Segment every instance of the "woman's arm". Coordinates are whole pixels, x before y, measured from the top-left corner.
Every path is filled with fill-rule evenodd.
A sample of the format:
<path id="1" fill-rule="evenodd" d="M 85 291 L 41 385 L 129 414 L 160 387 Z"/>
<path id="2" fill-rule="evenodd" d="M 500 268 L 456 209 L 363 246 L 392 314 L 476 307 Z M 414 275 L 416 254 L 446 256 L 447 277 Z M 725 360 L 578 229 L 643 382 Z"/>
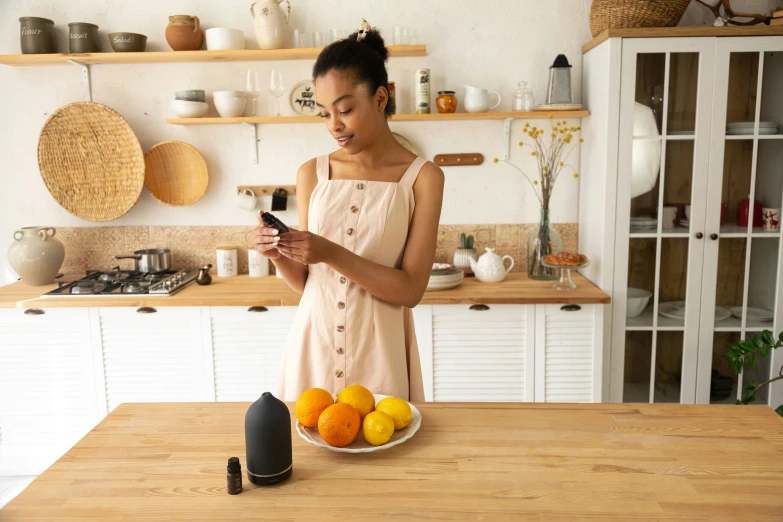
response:
<path id="1" fill-rule="evenodd" d="M 283 257 L 307 264 L 325 263 L 376 297 L 388 302 L 412 308 L 418 304 L 425 291 L 431 272 L 436 247 L 444 184 L 443 170 L 431 163 L 426 163 L 422 169 L 413 188 L 416 204 L 411 222 L 401 268 L 397 269 L 384 266 L 365 259 L 340 246 L 313 234 L 294 233 L 280 239 L 278 248 Z"/>
<path id="2" fill-rule="evenodd" d="M 316 166 L 316 159 L 312 159 L 301 166 L 297 173 L 297 203 L 299 219 L 298 231 L 307 231 L 309 203 L 311 195 L 317 183 Z M 301 294 L 304 290 L 309 271 L 307 266 L 286 257 L 282 256 L 272 260 L 275 266 L 291 289 Z"/>

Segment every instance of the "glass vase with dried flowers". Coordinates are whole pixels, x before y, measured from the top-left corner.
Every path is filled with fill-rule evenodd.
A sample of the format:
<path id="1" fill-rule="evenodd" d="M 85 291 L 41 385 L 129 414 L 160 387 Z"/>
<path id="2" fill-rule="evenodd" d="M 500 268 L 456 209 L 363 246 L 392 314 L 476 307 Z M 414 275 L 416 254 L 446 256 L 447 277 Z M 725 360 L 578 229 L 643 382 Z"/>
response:
<path id="1" fill-rule="evenodd" d="M 543 266 L 544 259 L 547 255 L 562 251 L 562 238 L 550 225 L 550 204 L 554 184 L 561 175 L 569 173 L 576 179 L 580 175 L 568 162 L 569 156 L 577 147 L 584 140 L 581 136 L 581 126 L 569 126 L 566 121 L 551 122 L 553 115 L 549 114 L 550 126 L 549 132 L 526 123 L 522 131 L 532 140 L 519 142 L 520 147 L 529 147 L 531 156 L 536 157 L 538 176 L 530 175 L 509 161 L 493 158 L 494 163 L 502 162 L 512 166 L 525 177 L 530 184 L 541 205 L 539 224 L 531 233 L 528 239 L 528 274 L 531 279 L 542 280 L 552 280 L 557 279 L 556 269 Z"/>

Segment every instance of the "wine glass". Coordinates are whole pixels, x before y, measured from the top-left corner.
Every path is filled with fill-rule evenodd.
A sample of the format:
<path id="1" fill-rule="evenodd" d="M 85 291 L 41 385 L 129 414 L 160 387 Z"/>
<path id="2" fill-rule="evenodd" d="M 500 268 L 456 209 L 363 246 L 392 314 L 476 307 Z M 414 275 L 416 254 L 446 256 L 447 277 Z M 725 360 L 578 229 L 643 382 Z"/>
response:
<path id="1" fill-rule="evenodd" d="M 269 93 L 276 98 L 276 112 L 274 116 L 280 116 L 280 99 L 286 92 L 286 88 L 284 82 L 282 69 L 273 68 L 270 75 Z"/>
<path id="2" fill-rule="evenodd" d="M 251 102 L 252 112 L 252 116 L 256 116 L 256 101 L 262 92 L 260 80 L 258 72 L 256 71 L 247 70 L 246 77 L 246 89 L 247 95 Z"/>

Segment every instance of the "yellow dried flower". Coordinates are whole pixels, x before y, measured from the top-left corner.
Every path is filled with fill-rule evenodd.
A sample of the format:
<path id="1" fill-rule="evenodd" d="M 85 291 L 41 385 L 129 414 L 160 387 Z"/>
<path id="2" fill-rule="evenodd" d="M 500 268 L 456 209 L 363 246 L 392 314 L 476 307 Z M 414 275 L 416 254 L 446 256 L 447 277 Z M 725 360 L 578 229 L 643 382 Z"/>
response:
<path id="1" fill-rule="evenodd" d="M 493 162 L 495 163 L 499 163 L 497 162 L 499 161 L 497 157 L 495 157 L 494 159 L 493 157 Z"/>
<path id="2" fill-rule="evenodd" d="M 524 144 L 521 140 L 519 143 L 518 141 L 518 146 L 522 147 Z"/>
<path id="3" fill-rule="evenodd" d="M 553 119 L 553 114 L 548 114 L 548 119 Z"/>
<path id="4" fill-rule="evenodd" d="M 555 138 L 556 136 L 555 132 L 554 134 L 553 132 L 551 135 L 552 138 Z"/>
<path id="5" fill-rule="evenodd" d="M 581 143 L 585 142 L 584 141 L 584 138 L 580 138 L 579 141 Z"/>
<path id="6" fill-rule="evenodd" d="M 538 181 L 537 180 L 533 180 L 533 184 L 536 185 L 538 184 Z"/>
<path id="7" fill-rule="evenodd" d="M 573 176 L 574 178 L 578 178 L 579 176 L 579 174 L 578 173 L 574 173 Z"/>
<path id="8" fill-rule="evenodd" d="M 536 152 L 534 151 L 535 152 L 531 152 L 531 156 L 536 156 Z"/>
<path id="9" fill-rule="evenodd" d="M 572 139 L 573 135 L 569 133 L 565 135 L 566 139 Z"/>
<path id="10" fill-rule="evenodd" d="M 564 162 L 560 161 L 562 162 L 559 162 L 559 166 L 562 167 L 564 166 Z"/>

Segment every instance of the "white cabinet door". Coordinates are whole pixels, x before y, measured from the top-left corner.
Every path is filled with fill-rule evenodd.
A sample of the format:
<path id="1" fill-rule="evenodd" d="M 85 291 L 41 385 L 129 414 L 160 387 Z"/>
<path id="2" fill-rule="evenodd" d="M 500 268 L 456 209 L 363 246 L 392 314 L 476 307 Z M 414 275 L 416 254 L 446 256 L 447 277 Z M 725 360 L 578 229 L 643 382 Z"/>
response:
<path id="1" fill-rule="evenodd" d="M 518 305 L 437 305 L 432 307 L 432 395 L 434 401 L 475 402 L 532 401 L 533 393 L 531 336 L 534 326 L 534 310 L 532 306 Z"/>
<path id="2" fill-rule="evenodd" d="M 256 401 L 265 390 L 276 394 L 277 385 L 285 343 L 296 311 L 296 307 L 214 307 L 209 309 L 211 327 L 209 334 L 211 338 L 215 401 Z"/>
<path id="3" fill-rule="evenodd" d="M 105 381 L 105 400 L 109 412 L 122 402 L 182 402 L 207 400 L 202 348 L 201 309 L 196 307 L 155 307 L 128 308 L 97 308 L 97 320 L 100 326 L 99 337 L 102 348 L 102 358 Z"/>
<path id="4" fill-rule="evenodd" d="M 87 309 L 58 309 L 32 310 L 0 310 L 0 475 L 28 475 L 39 474 L 66 451 L 95 425 L 99 418 L 95 387 L 90 337 L 89 313 Z"/>
<path id="5" fill-rule="evenodd" d="M 536 402 L 600 402 L 600 376 L 595 373 L 600 372 L 602 357 L 602 343 L 600 338 L 601 330 L 595 327 L 596 323 L 601 324 L 602 318 L 595 315 L 602 313 L 601 305 L 536 305 Z"/>

